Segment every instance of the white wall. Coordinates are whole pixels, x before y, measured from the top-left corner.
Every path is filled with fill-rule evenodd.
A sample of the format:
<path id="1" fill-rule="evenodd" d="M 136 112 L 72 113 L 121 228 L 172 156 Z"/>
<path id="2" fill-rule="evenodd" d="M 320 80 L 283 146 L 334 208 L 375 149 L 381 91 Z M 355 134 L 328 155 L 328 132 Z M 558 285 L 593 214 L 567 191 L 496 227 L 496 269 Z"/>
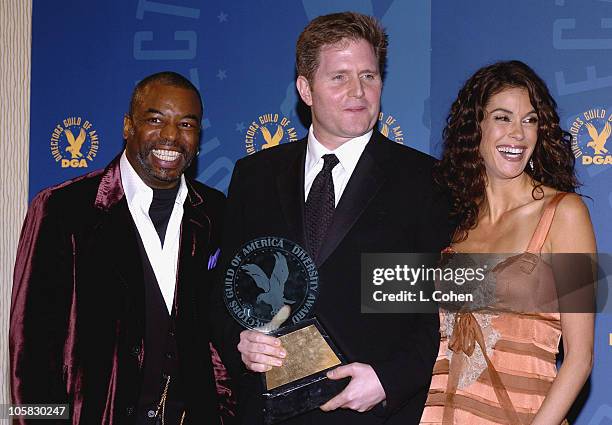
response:
<path id="1" fill-rule="evenodd" d="M 0 224 L 0 404 L 9 403 L 10 392 L 8 382 L 8 330 L 13 267 L 19 234 L 27 206 L 29 139 L 30 64 L 32 0 L 1 0 L 0 6 Z M 8 424 L 8 420 L 0 420 L 0 423 Z"/>

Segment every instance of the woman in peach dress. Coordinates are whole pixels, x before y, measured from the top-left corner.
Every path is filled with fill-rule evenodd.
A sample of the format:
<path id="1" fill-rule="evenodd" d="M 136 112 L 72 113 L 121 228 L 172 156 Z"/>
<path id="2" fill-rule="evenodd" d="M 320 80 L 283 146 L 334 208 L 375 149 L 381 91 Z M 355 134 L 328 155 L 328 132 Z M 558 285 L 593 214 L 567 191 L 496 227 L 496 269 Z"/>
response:
<path id="1" fill-rule="evenodd" d="M 444 133 L 444 154 L 437 171 L 439 182 L 449 188 L 458 227 L 449 253 L 517 253 L 514 264 L 502 269 L 496 279 L 508 281 L 508 287 L 524 298 L 537 300 L 542 289 L 554 281 L 546 257 L 553 253 L 594 253 L 596 249 L 589 213 L 580 196 L 574 193 L 578 183 L 574 173 L 574 160 L 570 147 L 570 135 L 560 128 L 556 105 L 543 81 L 523 62 L 512 61 L 497 63 L 480 69 L 465 84 L 452 106 Z M 594 317 L 593 313 L 537 312 L 530 313 L 507 311 L 495 313 L 441 311 L 441 344 L 421 424 L 561 424 L 589 375 L 592 365 Z M 555 359 L 563 337 L 564 362 L 557 372 Z"/>

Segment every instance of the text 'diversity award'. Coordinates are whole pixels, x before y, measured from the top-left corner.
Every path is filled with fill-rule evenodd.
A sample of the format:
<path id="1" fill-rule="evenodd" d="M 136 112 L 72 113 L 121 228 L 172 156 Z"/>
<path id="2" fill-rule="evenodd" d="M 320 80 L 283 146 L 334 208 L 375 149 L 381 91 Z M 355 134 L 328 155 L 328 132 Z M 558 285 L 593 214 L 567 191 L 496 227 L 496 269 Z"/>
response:
<path id="1" fill-rule="evenodd" d="M 260 237 L 245 243 L 231 260 L 225 274 L 224 289 L 224 300 L 230 313 L 243 327 L 267 333 L 279 338 L 287 353 L 282 365 L 262 374 L 264 383 L 264 419 L 266 424 L 272 424 L 318 407 L 339 393 L 348 384 L 348 379 L 336 381 L 327 379 L 326 371 L 344 363 L 344 359 L 312 312 L 318 295 L 319 285 L 318 273 L 315 264 L 306 251 L 294 242 L 278 237 Z"/>

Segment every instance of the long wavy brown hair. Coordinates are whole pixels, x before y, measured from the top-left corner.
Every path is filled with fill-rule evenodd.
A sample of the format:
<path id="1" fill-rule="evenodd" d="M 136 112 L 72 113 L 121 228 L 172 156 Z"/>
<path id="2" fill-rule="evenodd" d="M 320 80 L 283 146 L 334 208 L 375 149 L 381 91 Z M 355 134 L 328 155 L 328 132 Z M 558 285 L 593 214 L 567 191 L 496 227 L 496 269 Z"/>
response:
<path id="1" fill-rule="evenodd" d="M 536 199 L 542 196 L 541 186 L 545 185 L 566 192 L 574 192 L 579 185 L 574 169 L 575 159 L 571 151 L 571 135 L 560 127 L 556 104 L 543 80 L 527 65 L 519 61 L 503 61 L 481 68 L 464 84 L 452 106 L 443 132 L 444 146 L 443 155 L 434 172 L 434 176 L 438 184 L 448 187 L 452 201 L 451 214 L 457 225 L 454 242 L 465 240 L 470 230 L 476 227 L 479 209 L 485 197 L 486 177 L 484 163 L 479 151 L 482 133 L 480 125 L 484 118 L 487 104 L 492 96 L 510 88 L 523 88 L 527 90 L 532 105 L 538 115 L 538 139 L 532 156 L 533 164 L 533 172 L 528 165 L 524 171 L 532 178 L 534 185 L 532 196 Z"/>

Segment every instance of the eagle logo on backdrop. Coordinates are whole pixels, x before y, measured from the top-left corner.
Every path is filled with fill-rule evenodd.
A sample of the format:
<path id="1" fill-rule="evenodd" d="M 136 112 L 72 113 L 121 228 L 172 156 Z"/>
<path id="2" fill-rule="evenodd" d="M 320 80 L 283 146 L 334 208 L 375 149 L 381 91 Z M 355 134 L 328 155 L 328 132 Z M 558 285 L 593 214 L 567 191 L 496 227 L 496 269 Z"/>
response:
<path id="1" fill-rule="evenodd" d="M 248 155 L 252 154 L 260 150 L 276 146 L 281 143 L 292 142 L 298 140 L 297 132 L 289 119 L 277 113 L 264 113 L 255 120 L 250 123 L 245 134 L 245 150 Z"/>
<path id="2" fill-rule="evenodd" d="M 572 150 L 575 156 L 584 165 L 607 165 L 612 164 L 612 153 L 605 147 L 612 133 L 612 112 L 604 108 L 594 108 L 584 112 L 574 118 L 570 128 L 570 132 L 572 137 Z"/>
<path id="3" fill-rule="evenodd" d="M 55 162 L 60 164 L 61 168 L 87 168 L 96 156 L 99 148 L 99 137 L 91 122 L 79 116 L 75 117 L 68 117 L 57 124 L 52 131 L 50 138 L 50 149 L 51 155 Z"/>
<path id="4" fill-rule="evenodd" d="M 404 142 L 404 136 L 401 127 L 397 121 L 393 116 L 389 114 L 385 116 L 384 112 L 380 111 L 378 120 L 379 124 L 379 130 L 381 134 L 389 139 L 398 143 L 403 144 Z"/>
<path id="5" fill-rule="evenodd" d="M 592 148 L 594 151 L 594 155 L 599 155 L 603 154 L 608 153 L 608 150 L 604 147 L 611 133 L 610 122 L 606 122 L 600 134 L 596 129 L 593 124 L 589 123 L 586 124 L 587 129 L 590 136 L 593 139 L 587 143 L 587 146 Z"/>

